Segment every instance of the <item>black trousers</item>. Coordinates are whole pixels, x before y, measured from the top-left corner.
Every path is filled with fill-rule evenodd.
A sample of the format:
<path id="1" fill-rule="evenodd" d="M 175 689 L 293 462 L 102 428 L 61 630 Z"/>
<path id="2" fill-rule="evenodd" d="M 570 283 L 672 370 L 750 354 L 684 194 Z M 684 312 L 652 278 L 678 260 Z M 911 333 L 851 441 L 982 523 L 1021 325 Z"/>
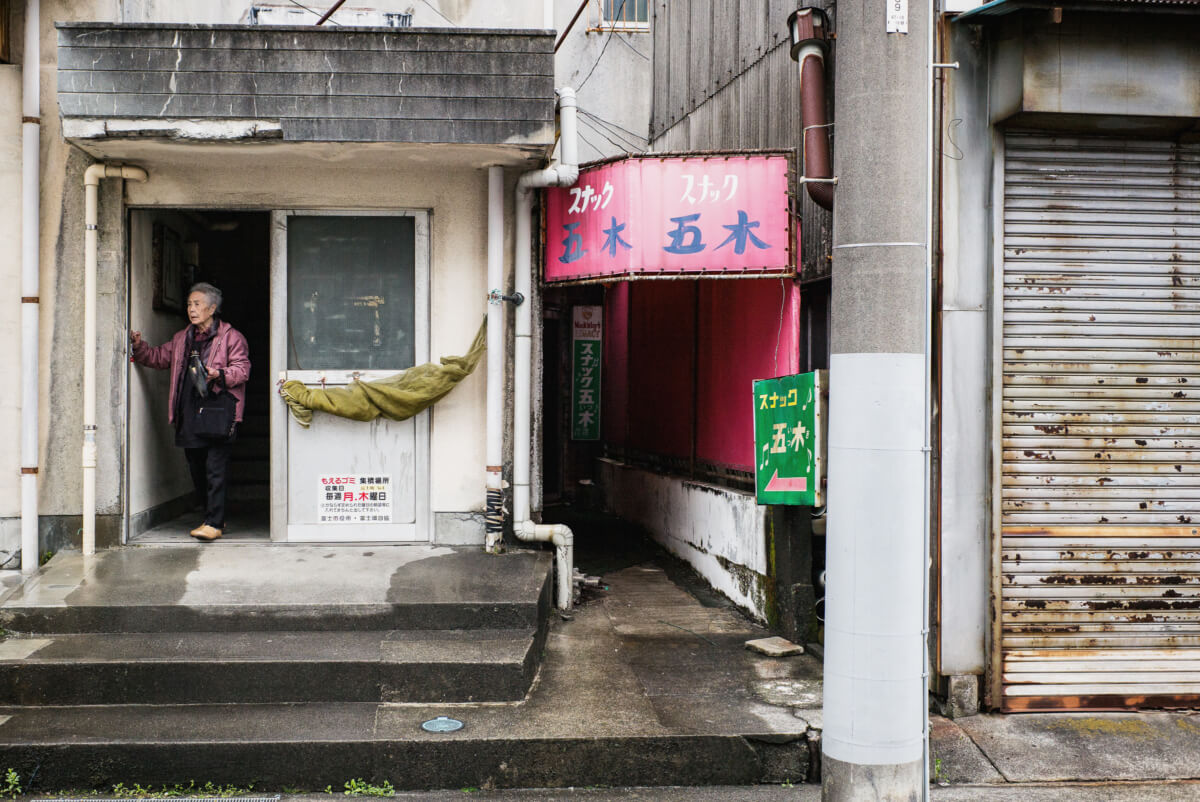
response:
<path id="1" fill-rule="evenodd" d="M 226 497 L 232 442 L 223 442 L 201 447 L 184 449 L 199 503 L 205 507 L 205 516 L 204 523 L 218 529 L 223 529 L 225 525 Z"/>

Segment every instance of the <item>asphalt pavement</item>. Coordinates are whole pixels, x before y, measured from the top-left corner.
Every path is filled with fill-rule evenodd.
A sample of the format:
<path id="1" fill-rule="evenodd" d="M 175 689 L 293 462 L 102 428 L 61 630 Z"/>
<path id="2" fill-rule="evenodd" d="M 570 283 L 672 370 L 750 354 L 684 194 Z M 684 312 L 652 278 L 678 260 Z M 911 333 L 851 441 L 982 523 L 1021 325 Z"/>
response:
<path id="1" fill-rule="evenodd" d="M 450 800 L 469 802 L 615 802 L 621 800 L 637 800 L 645 802 L 817 802 L 821 797 L 820 786 L 807 784 L 639 788 L 635 787 L 582 789 L 534 789 L 491 791 L 475 789 L 398 794 L 393 798 L 399 802 L 446 802 Z M 987 785 L 932 787 L 930 797 L 934 802 L 1095 802 L 1193 802 L 1200 799 L 1200 781 L 1181 782 Z M 331 795 L 285 796 L 280 802 L 331 802 Z"/>

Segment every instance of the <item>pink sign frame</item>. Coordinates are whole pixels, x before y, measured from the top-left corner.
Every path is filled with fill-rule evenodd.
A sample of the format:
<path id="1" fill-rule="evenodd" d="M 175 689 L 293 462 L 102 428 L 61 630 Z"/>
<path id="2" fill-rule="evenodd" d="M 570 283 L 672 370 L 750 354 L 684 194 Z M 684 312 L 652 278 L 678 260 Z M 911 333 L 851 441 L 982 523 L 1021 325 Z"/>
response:
<path id="1" fill-rule="evenodd" d="M 711 154 L 692 156 L 633 156 L 583 169 L 574 187 L 546 189 L 546 238 L 544 279 L 550 283 L 662 277 L 682 275 L 729 277 L 796 274 L 795 221 L 789 211 L 788 178 L 790 159 L 786 152 L 746 154 Z"/>

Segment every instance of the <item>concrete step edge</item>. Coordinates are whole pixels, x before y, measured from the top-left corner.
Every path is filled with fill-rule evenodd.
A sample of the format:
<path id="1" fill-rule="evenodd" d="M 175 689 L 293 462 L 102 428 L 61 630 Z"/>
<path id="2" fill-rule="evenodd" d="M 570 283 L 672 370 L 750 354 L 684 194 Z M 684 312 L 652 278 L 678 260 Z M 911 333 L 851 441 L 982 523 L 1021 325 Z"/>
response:
<path id="1" fill-rule="evenodd" d="M 55 633 L 38 636 L 10 638 L 0 642 L 0 667 L 75 664 L 95 665 L 140 663 L 157 664 L 248 663 L 379 663 L 396 665 L 479 664 L 520 664 L 538 636 L 535 626 L 511 629 L 374 631 L 361 632 L 313 631 L 96 633 Z"/>
<path id="2" fill-rule="evenodd" d="M 411 736 L 376 733 L 372 705 L 273 705 L 291 712 L 294 726 L 275 736 L 230 738 L 197 729 L 196 714 L 215 706 L 129 706 L 123 711 L 131 718 L 142 713 L 158 717 L 154 732 L 164 727 L 164 714 L 190 737 L 125 736 L 96 740 L 81 732 L 47 739 L 45 710 L 37 723 L 41 736 L 26 743 L 5 734 L 10 724 L 0 725 L 0 755 L 20 773 L 39 766 L 40 790 L 104 787 L 133 778 L 143 784 L 169 785 L 198 777 L 220 784 L 255 784 L 256 788 L 291 786 L 319 788 L 357 776 L 388 780 L 399 790 L 481 787 L 509 788 L 602 785 L 743 785 L 763 782 L 804 781 L 810 763 L 802 732 L 788 742 L 762 741 L 753 733 L 692 733 L 588 735 L 582 721 L 577 736 L 564 737 L 518 733 L 501 737 L 473 737 L 469 717 L 464 731 L 442 737 L 414 730 Z M 241 707 L 240 719 L 260 729 L 264 706 L 225 706 L 227 711 Z M 82 708 L 56 708 L 59 717 L 93 717 L 99 711 Z M 3 708 L 0 714 L 21 714 L 21 709 Z"/>
<path id="3" fill-rule="evenodd" d="M 114 605 L 31 606 L 11 605 L 0 608 L 0 626 L 9 631 L 31 635 L 99 633 L 227 632 L 395 630 L 423 631 L 453 629 L 480 630 L 537 626 L 540 620 L 538 600 L 504 601 L 471 600 L 451 603 L 395 603 L 344 605 L 319 605 L 307 604 L 261 605 L 239 604 L 194 606 L 170 605 Z"/>
<path id="4" fill-rule="evenodd" d="M 413 633 L 331 633 L 342 639 L 317 656 L 295 653 L 307 643 L 319 647 L 325 633 L 284 633 L 279 654 L 265 652 L 252 636 L 224 637 L 215 633 L 201 633 L 197 644 L 189 634 L 137 636 L 69 635 L 54 639 L 15 639 L 0 646 L 11 651 L 8 659 L 0 660 L 0 704 L 39 706 L 115 706 L 144 703 L 160 705 L 190 704 L 430 703 L 507 702 L 524 698 L 532 685 L 540 660 L 543 639 L 539 630 L 529 629 L 499 637 L 493 632 L 481 631 L 481 641 L 469 641 L 469 632 L 438 633 L 440 638 Z M 163 656 L 148 654 L 157 643 L 169 651 L 173 640 L 186 653 Z M 15 649 L 51 651 L 58 645 L 64 653 L 39 659 L 37 651 L 22 659 Z M 139 654 L 88 654 L 89 649 L 127 649 L 132 643 Z M 252 656 L 222 647 L 223 639 L 256 651 Z"/>

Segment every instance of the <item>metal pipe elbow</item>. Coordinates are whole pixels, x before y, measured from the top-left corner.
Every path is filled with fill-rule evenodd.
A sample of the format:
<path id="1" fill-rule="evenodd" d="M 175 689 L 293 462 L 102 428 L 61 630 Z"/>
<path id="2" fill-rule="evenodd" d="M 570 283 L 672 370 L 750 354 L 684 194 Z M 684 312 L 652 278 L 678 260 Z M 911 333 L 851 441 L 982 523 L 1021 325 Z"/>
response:
<path id="1" fill-rule="evenodd" d="M 537 524 L 531 520 L 525 520 L 514 523 L 514 533 L 520 539 L 524 541 L 549 542 L 557 546 L 566 546 L 573 545 L 573 534 L 567 526 L 562 524 Z"/>
<path id="2" fill-rule="evenodd" d="M 111 165 L 104 162 L 96 162 L 86 168 L 84 174 L 84 186 L 98 186 L 102 178 L 116 178 L 144 182 L 148 180 L 148 174 L 145 169 L 139 167 L 126 165 Z"/>
<path id="3" fill-rule="evenodd" d="M 556 186 L 568 187 L 574 185 L 577 181 L 580 173 L 580 169 L 578 165 L 570 164 L 558 164 L 555 168 L 557 176 Z"/>

